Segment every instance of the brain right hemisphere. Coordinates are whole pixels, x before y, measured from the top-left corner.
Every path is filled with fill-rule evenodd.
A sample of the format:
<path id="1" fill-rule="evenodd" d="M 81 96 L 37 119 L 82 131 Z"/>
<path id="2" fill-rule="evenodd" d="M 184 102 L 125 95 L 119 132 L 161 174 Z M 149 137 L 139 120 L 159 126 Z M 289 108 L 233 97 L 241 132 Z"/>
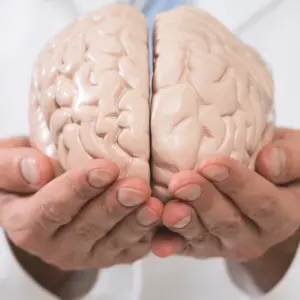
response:
<path id="1" fill-rule="evenodd" d="M 273 95 L 273 85 L 272 76 L 266 65 L 255 51 L 243 43 L 213 17 L 203 11 L 185 6 L 157 16 L 154 39 L 155 43 L 155 58 L 151 123 L 152 145 L 152 172 L 154 193 L 162 199 L 166 199 L 170 196 L 167 191 L 168 184 L 173 175 L 182 170 L 197 170 L 204 158 L 211 154 L 217 153 L 234 158 L 253 168 L 257 153 L 263 144 L 271 139 L 273 131 L 272 121 Z"/>
<path id="2" fill-rule="evenodd" d="M 148 181 L 152 178 L 153 193 L 166 202 L 170 196 L 166 190 L 173 175 L 182 170 L 196 170 L 207 155 L 218 153 L 234 158 L 253 168 L 256 156 L 261 146 L 272 138 L 273 80 L 270 72 L 258 53 L 238 39 L 214 17 L 198 9 L 185 6 L 158 15 L 155 26 L 154 41 L 154 68 L 152 94 L 152 104 L 149 95 L 149 81 L 146 18 L 139 12 L 128 5 L 111 5 L 80 18 L 56 36 L 44 47 L 35 65 L 30 96 L 30 126 L 32 144 L 58 163 L 63 171 L 78 166 L 89 159 L 102 158 L 113 160 L 121 169 L 121 177 L 136 176 Z"/>

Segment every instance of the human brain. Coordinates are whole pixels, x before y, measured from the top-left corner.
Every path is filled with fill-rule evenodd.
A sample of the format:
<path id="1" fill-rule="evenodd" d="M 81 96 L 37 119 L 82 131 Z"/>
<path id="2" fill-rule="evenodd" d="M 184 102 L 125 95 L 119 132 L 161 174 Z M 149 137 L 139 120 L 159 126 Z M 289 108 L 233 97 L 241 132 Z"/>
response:
<path id="1" fill-rule="evenodd" d="M 182 170 L 196 170 L 206 156 L 216 153 L 232 157 L 253 168 L 256 156 L 261 146 L 273 137 L 273 87 L 272 74 L 258 53 L 243 43 L 217 20 L 206 12 L 188 6 L 184 6 L 159 14 L 156 19 L 154 34 L 154 72 L 151 86 L 148 65 L 148 38 L 146 18 L 133 7 L 125 5 L 109 5 L 77 20 L 51 39 L 42 50 L 35 64 L 30 96 L 30 122 L 31 138 L 33 145 L 57 162 L 63 171 L 79 165 L 90 159 L 103 158 L 116 162 L 120 168 L 122 177 L 136 176 L 148 181 L 152 180 L 154 194 L 164 200 L 168 200 L 167 186 L 173 175 Z"/>

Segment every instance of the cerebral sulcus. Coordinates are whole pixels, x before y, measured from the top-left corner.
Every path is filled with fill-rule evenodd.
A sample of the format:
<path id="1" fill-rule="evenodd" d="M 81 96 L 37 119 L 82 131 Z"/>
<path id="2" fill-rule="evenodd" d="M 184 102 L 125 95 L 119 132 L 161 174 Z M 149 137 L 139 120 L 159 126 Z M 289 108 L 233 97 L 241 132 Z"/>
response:
<path id="1" fill-rule="evenodd" d="M 274 128 L 274 85 L 271 71 L 258 52 L 244 43 L 214 17 L 202 10 L 187 5 L 157 15 L 154 30 L 153 75 L 149 75 L 148 54 L 148 32 L 146 18 L 132 6 L 114 4 L 90 13 L 78 19 L 51 39 L 41 51 L 34 67 L 31 87 L 29 116 L 32 144 L 49 157 L 64 171 L 76 167 L 91 159 L 102 158 L 114 161 L 121 169 L 120 177 L 139 177 L 152 184 L 154 195 L 165 201 L 169 200 L 168 185 L 175 173 L 185 170 L 197 170 L 205 158 L 213 154 L 224 155 L 236 159 L 253 169 L 257 155 L 262 146 L 272 139 Z"/>

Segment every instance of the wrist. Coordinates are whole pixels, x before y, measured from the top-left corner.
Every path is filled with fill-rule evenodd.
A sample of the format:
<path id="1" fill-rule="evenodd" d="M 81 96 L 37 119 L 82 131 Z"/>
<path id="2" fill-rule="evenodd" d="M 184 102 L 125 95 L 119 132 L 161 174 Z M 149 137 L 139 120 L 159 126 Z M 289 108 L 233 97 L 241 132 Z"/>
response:
<path id="1" fill-rule="evenodd" d="M 11 249 L 16 259 L 21 266 L 27 273 L 32 278 L 41 286 L 53 294 L 59 296 L 60 292 L 69 281 L 72 276 L 72 272 L 67 271 L 63 271 L 55 267 L 44 262 L 36 256 L 32 255 L 21 249 L 17 247 L 8 239 Z"/>
<path id="2" fill-rule="evenodd" d="M 246 262 L 239 264 L 247 273 L 251 278 L 257 287 L 264 292 L 268 292 L 275 287 L 280 280 L 284 277 L 290 266 L 293 261 L 295 255 L 297 251 L 300 239 L 300 231 L 298 230 L 295 234 L 286 240 L 276 245 L 271 248 L 262 256 L 256 259 Z"/>

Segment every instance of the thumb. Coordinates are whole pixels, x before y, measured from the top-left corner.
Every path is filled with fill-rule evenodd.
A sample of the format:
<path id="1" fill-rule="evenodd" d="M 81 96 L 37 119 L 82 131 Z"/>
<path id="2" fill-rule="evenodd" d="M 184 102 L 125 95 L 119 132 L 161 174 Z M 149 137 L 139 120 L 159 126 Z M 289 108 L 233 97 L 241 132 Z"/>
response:
<path id="1" fill-rule="evenodd" d="M 51 162 L 48 158 L 38 151 L 32 148 L 18 148 L 19 145 L 23 145 L 23 143 L 27 141 L 20 139 L 11 139 L 11 140 L 0 141 L 0 189 L 2 189 L 10 192 L 23 193 L 30 193 L 37 190 L 48 182 L 53 178 L 53 170 Z"/>
<path id="2" fill-rule="evenodd" d="M 300 178 L 300 132 L 293 135 L 293 138 L 284 138 L 273 142 L 263 148 L 260 153 L 257 159 L 256 166 L 258 172 L 269 180 L 276 184 L 284 184 L 296 180 Z"/>

